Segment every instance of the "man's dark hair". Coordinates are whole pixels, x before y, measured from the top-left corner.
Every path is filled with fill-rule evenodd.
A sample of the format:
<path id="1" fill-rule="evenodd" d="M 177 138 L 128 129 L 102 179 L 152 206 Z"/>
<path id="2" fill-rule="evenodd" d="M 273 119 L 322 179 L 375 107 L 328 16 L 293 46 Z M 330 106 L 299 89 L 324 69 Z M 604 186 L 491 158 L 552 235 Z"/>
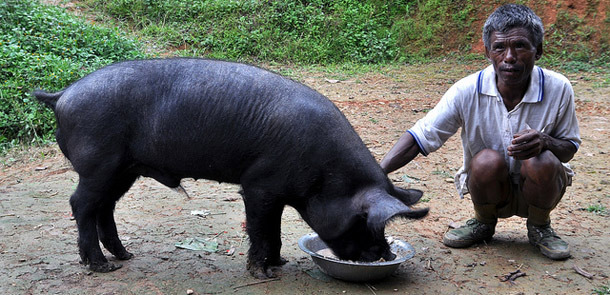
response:
<path id="1" fill-rule="evenodd" d="M 490 50 L 490 37 L 493 32 L 506 32 L 511 29 L 516 28 L 525 28 L 530 34 L 531 40 L 536 47 L 543 43 L 544 29 L 541 19 L 527 6 L 516 4 L 506 4 L 496 9 L 487 19 L 483 28 L 483 41 L 486 48 Z"/>

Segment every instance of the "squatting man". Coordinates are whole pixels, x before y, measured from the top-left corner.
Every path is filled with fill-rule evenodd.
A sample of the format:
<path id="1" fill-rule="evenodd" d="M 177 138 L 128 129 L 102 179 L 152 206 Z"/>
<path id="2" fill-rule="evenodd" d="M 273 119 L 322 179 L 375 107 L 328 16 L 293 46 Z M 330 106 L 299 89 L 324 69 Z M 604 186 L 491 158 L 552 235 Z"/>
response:
<path id="1" fill-rule="evenodd" d="M 530 243 L 539 248 L 542 254 L 552 259 L 567 259 L 570 255 L 569 245 L 557 235 L 551 227 L 550 213 L 560 201 L 574 174 L 567 163 L 577 151 L 581 142 L 575 110 L 573 90 L 568 80 L 561 74 L 535 66 L 535 62 L 542 57 L 544 28 L 540 18 L 529 8 L 523 5 L 509 4 L 497 8 L 487 19 L 483 29 L 485 55 L 492 65 L 457 82 L 443 95 L 439 103 L 400 138 L 383 159 L 381 165 L 386 173 L 394 171 L 410 162 L 420 153 L 425 156 L 437 150 L 460 128 L 463 151 L 463 165 L 457 173 L 455 184 L 460 195 L 470 194 L 474 207 L 474 217 L 463 226 L 446 232 L 442 240 L 445 245 L 456 248 L 467 247 L 479 242 L 492 240 L 498 218 L 507 218 L 516 215 L 527 219 L 527 234 Z"/>

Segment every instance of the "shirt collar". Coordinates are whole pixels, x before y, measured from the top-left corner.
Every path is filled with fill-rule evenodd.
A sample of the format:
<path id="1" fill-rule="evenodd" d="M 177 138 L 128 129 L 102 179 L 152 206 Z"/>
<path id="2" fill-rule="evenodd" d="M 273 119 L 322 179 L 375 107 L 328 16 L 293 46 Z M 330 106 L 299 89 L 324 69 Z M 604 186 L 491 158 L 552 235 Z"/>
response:
<path id="1" fill-rule="evenodd" d="M 531 75 L 530 83 L 527 91 L 522 101 L 522 102 L 533 103 L 542 101 L 544 98 L 544 74 L 542 69 L 538 66 L 534 66 Z M 488 67 L 478 73 L 477 86 L 477 93 L 497 97 L 499 96 L 496 84 L 496 77 L 493 65 L 489 65 Z"/>

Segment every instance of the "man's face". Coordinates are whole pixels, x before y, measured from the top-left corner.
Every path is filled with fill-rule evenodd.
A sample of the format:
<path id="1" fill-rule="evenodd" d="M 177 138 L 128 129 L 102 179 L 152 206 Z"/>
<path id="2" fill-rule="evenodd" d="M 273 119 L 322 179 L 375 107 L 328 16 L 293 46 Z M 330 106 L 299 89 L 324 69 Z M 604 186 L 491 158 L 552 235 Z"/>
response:
<path id="1" fill-rule="evenodd" d="M 536 60 L 540 58 L 542 54 L 542 45 L 536 47 L 533 43 L 528 32 L 525 28 L 513 28 L 506 32 L 493 32 L 490 37 L 490 48 L 485 50 L 485 55 L 489 58 L 493 65 L 496 72 L 498 85 L 513 86 L 522 86 L 527 85 L 531 73 Z"/>

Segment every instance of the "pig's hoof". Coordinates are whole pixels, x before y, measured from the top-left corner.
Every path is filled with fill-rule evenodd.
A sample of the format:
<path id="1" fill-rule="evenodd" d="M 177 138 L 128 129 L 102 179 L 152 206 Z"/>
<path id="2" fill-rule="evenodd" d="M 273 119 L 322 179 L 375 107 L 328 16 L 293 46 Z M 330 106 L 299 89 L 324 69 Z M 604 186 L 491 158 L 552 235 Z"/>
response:
<path id="1" fill-rule="evenodd" d="M 115 255 L 116 258 L 120 260 L 128 260 L 134 257 L 134 255 L 132 253 L 125 251 L 121 253 L 118 253 L 118 255 Z"/>
<path id="2" fill-rule="evenodd" d="M 275 278 L 278 276 L 269 268 L 255 267 L 257 268 L 249 268 L 250 273 L 254 278 L 262 280 L 271 278 Z"/>
<path id="3" fill-rule="evenodd" d="M 95 272 L 105 273 L 109 272 L 114 271 L 122 267 L 122 265 L 120 264 L 115 264 L 107 262 L 105 263 L 97 264 L 93 264 L 93 263 L 89 265 L 89 269 Z"/>
<path id="4" fill-rule="evenodd" d="M 268 264 L 271 266 L 281 266 L 287 263 L 289 261 L 285 259 L 284 258 L 280 256 L 276 259 L 268 261 Z"/>
<path id="5" fill-rule="evenodd" d="M 247 263 L 247 268 L 250 273 L 254 278 L 261 279 L 275 278 L 278 275 L 272 270 L 275 269 L 279 269 L 276 267 L 269 267 L 262 265 L 257 265 L 253 263 Z"/>

